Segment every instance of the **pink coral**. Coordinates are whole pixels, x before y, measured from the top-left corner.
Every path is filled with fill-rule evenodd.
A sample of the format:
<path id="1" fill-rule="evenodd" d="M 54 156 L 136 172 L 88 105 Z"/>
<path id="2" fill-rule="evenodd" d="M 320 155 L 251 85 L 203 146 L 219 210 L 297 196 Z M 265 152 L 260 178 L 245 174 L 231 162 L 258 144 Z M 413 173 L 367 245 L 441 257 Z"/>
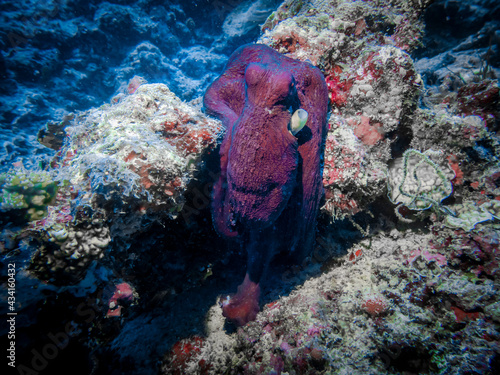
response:
<path id="1" fill-rule="evenodd" d="M 443 266 L 447 264 L 447 259 L 444 255 L 437 253 L 432 253 L 427 250 L 421 251 L 423 250 L 418 249 L 413 251 L 412 251 L 408 260 L 408 263 L 411 264 L 420 256 L 421 256 L 426 260 L 429 262 L 433 261 L 437 263 L 438 265 Z"/>
<path id="2" fill-rule="evenodd" d="M 460 164 L 458 159 L 456 155 L 452 154 L 450 154 L 447 158 L 449 164 L 451 169 L 455 172 L 455 176 L 452 181 L 452 182 L 455 186 L 463 184 L 464 174 L 462 170 L 460 168 Z"/>
<path id="3" fill-rule="evenodd" d="M 339 77 L 342 72 L 342 68 L 336 66 L 331 70 L 329 75 L 325 77 L 325 79 L 328 89 L 330 102 L 338 107 L 342 107 L 347 103 L 349 92 L 352 86 L 352 81 L 348 80 L 344 80 Z"/>
<path id="4" fill-rule="evenodd" d="M 204 344 L 204 339 L 198 336 L 194 336 L 189 338 L 183 339 L 174 344 L 170 353 L 167 354 L 167 360 L 169 373 L 176 375 L 186 374 L 189 366 L 194 364 L 197 360 L 196 367 L 197 374 L 207 374 L 210 367 L 204 359 L 198 359 L 202 348 Z"/>
<path id="5" fill-rule="evenodd" d="M 452 306 L 451 308 L 455 314 L 455 316 L 456 322 L 473 321 L 479 319 L 481 314 L 478 312 L 466 312 L 459 308 L 455 306 Z"/>
<path id="6" fill-rule="evenodd" d="M 384 138 L 384 133 L 381 123 L 370 123 L 370 118 L 365 116 L 360 116 L 360 119 L 358 121 L 354 120 L 348 120 L 349 125 L 353 127 L 355 136 L 362 141 L 365 145 L 372 146 Z"/>
<path id="7" fill-rule="evenodd" d="M 128 83 L 127 90 L 128 94 L 132 94 L 136 91 L 138 87 L 147 82 L 146 81 L 144 78 L 143 78 L 139 76 L 134 76 Z"/>
<path id="8" fill-rule="evenodd" d="M 379 316 L 380 315 L 386 312 L 388 308 L 388 306 L 387 302 L 383 299 L 379 297 L 373 296 L 375 297 L 370 297 L 366 299 L 366 300 L 361 307 L 369 314 L 373 317 Z"/>
<path id="9" fill-rule="evenodd" d="M 357 178 L 361 169 L 361 156 L 357 151 L 339 143 L 333 135 L 328 135 L 325 146 L 325 166 L 323 174 L 323 185 L 326 186 L 336 184 Z"/>
<path id="10" fill-rule="evenodd" d="M 113 295 L 110 299 L 109 304 L 109 308 L 106 317 L 117 317 L 121 315 L 122 306 L 119 304 L 125 301 L 129 302 L 133 301 L 134 297 L 134 292 L 132 288 L 129 284 L 124 282 L 119 284 L 115 286 L 115 290 Z"/>

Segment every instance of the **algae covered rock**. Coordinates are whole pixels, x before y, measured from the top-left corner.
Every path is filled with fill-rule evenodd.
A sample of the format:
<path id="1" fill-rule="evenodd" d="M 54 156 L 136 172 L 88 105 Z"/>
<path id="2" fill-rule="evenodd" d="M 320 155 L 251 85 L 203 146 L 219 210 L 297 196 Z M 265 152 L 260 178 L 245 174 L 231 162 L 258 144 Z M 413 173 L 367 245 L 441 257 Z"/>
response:
<path id="1" fill-rule="evenodd" d="M 41 279 L 56 283 L 77 282 L 84 274 L 93 261 L 103 259 L 111 243 L 129 239 L 148 228 L 154 221 L 176 218 L 183 208 L 186 192 L 194 174 L 203 165 L 203 156 L 216 146 L 221 130 L 220 122 L 208 118 L 196 107 L 180 100 L 164 84 L 143 84 L 141 80 L 131 81 L 132 94 L 114 97 L 112 103 L 77 114 L 64 130 L 67 135 L 65 141 L 51 165 L 50 172 L 52 179 L 49 186 L 58 187 L 58 195 L 52 194 L 53 207 L 49 208 L 45 217 L 38 217 L 30 224 L 29 232 L 38 249 L 32 258 L 30 270 Z M 10 195 L 4 194 L 5 207 L 9 201 L 28 207 L 26 191 L 33 195 L 27 188 L 21 189 L 24 195 L 14 195 L 13 186 L 24 186 L 19 177 L 12 177 L 3 184 Z M 42 172 L 43 176 L 49 176 L 49 172 Z M 40 204 L 46 201 L 34 199 Z"/>
<path id="2" fill-rule="evenodd" d="M 165 209 L 174 215 L 182 209 L 183 193 L 201 156 L 206 149 L 214 146 L 221 131 L 219 122 L 204 116 L 199 109 L 185 103 L 175 96 L 164 84 L 146 84 L 138 87 L 133 94 L 120 98 L 115 98 L 116 103 L 87 111 L 76 117 L 72 126 L 66 128 L 69 138 L 59 153 L 58 162 L 62 165 L 59 178 L 69 181 L 73 188 L 87 192 L 89 183 L 91 188 L 90 194 L 101 194 L 108 198 L 116 194 L 125 199 L 133 198 L 142 200 L 146 206 Z"/>

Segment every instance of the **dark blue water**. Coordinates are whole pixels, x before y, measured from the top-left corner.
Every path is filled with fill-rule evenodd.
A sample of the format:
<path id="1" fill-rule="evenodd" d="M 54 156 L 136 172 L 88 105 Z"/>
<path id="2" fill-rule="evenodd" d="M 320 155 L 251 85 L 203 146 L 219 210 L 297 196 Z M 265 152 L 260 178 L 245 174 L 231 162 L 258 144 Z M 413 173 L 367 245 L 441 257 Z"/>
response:
<path id="1" fill-rule="evenodd" d="M 236 17 L 236 21 L 226 20 L 230 14 L 238 14 L 246 9 L 242 0 L 220 1 L 71 1 L 55 0 L 51 1 L 2 1 L 0 5 L 0 75 L 0 125 L 0 169 L 5 170 L 13 161 L 20 160 L 27 166 L 34 164 L 52 154 L 50 150 L 40 146 L 36 140 L 37 131 L 48 122 L 59 122 L 70 113 L 102 105 L 107 102 L 134 76 L 140 76 L 152 83 L 165 83 L 176 95 L 185 100 L 191 100 L 202 95 L 206 88 L 221 71 L 229 54 L 238 46 L 255 40 L 259 33 L 259 26 L 278 2 L 274 0 L 260 1 L 261 12 L 251 17 Z"/>

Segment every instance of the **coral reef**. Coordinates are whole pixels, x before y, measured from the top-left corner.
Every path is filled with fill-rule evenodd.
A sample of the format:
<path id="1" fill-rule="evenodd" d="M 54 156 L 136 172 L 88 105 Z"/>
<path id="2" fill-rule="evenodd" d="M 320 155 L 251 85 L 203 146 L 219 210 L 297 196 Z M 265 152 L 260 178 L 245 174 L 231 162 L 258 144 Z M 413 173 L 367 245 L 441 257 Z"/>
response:
<path id="1" fill-rule="evenodd" d="M 59 169 L 61 180 L 67 180 L 75 191 L 88 191 L 87 184 L 91 186 L 91 193 L 97 192 L 107 199 L 117 193 L 125 197 L 136 197 L 146 200 L 144 209 L 153 207 L 165 209 L 173 215 L 181 210 L 183 193 L 195 166 L 199 163 L 200 155 L 209 147 L 214 146 L 221 130 L 220 125 L 217 121 L 204 117 L 200 111 L 178 99 L 165 85 L 155 84 L 143 84 L 133 90 L 131 95 L 112 99 L 117 103 L 80 114 L 74 121 L 74 125 L 66 128 L 69 140 L 59 152 L 59 162 L 64 167 Z"/>
<path id="2" fill-rule="evenodd" d="M 353 1 L 330 4 L 319 2 L 306 5 L 299 1 L 286 1 L 263 27 L 265 32 L 260 41 L 289 56 L 302 60 L 308 60 L 322 69 L 326 77 L 333 114 L 330 118 L 328 139 L 325 154 L 325 173 L 326 203 L 323 208 L 337 218 L 349 217 L 357 213 L 374 200 L 375 196 L 384 194 L 386 184 L 387 164 L 390 159 L 403 151 L 404 142 L 409 142 L 408 136 L 411 132 L 409 116 L 416 107 L 417 99 L 423 83 L 409 54 L 416 46 L 423 27 L 419 17 L 428 2 L 411 5 L 406 2 L 385 2 L 373 6 L 368 2 Z"/>
<path id="3" fill-rule="evenodd" d="M 2 132 L 0 138 L 0 261 L 4 315 L 15 309 L 15 365 L 18 373 L 148 374 L 495 374 L 500 372 L 499 235 L 500 231 L 499 50 L 500 4 L 493 0 L 436 1 L 368 0 L 285 0 L 267 19 L 258 38 L 258 24 L 272 7 L 273 1 L 208 0 L 159 3 L 151 0 L 23 2 L 4 1 L 0 4 Z M 254 40 L 263 50 L 274 49 L 282 60 L 309 67 L 326 79 L 320 102 L 329 103 L 318 205 L 317 227 L 308 231 L 314 243 L 308 256 L 297 262 L 286 249 L 276 254 L 259 286 L 247 278 L 236 297 L 231 295 L 246 274 L 246 250 L 234 239 L 225 240 L 214 231 L 211 215 L 211 194 L 220 177 L 220 141 L 230 118 L 220 122 L 202 113 L 202 98 L 198 98 L 221 72 L 231 51 Z M 292 105 L 282 109 L 284 135 L 300 140 L 315 112 L 307 108 L 307 116 Z M 248 94 L 261 103 L 266 90 L 279 91 L 282 80 L 246 87 L 242 77 L 235 95 L 225 97 L 232 104 Z M 291 220 L 276 241 L 285 244 L 300 234 L 300 220 Z M 255 235 L 251 242 L 259 251 L 275 244 Z M 0 328 L 2 338 L 12 334 L 13 325 Z M 266 63 L 261 62 L 245 69 L 251 75 Z M 236 328 L 225 317 L 243 319 Z"/>
<path id="4" fill-rule="evenodd" d="M 400 203 L 410 210 L 425 210 L 431 207 L 438 208 L 441 206 L 441 202 L 452 194 L 452 186 L 451 181 L 455 176 L 454 172 L 449 166 L 447 161 L 444 161 L 444 167 L 440 167 L 439 164 L 431 159 L 438 158 L 443 154 L 429 149 L 422 153 L 413 149 L 409 149 L 404 152 L 402 157 L 394 160 L 389 168 L 388 189 L 389 198 L 391 202 L 397 205 Z"/>
<path id="5" fill-rule="evenodd" d="M 492 280 L 481 278 L 472 279 L 456 275 L 454 263 L 462 257 L 450 250 L 455 247 L 451 243 L 439 249 L 429 245 L 448 236 L 449 232 L 441 234 L 425 234 L 403 233 L 393 229 L 389 234 L 379 234 L 370 238 L 370 248 L 355 262 L 344 260 L 330 270 L 305 282 L 289 295 L 266 305 L 254 321 L 232 335 L 227 335 L 218 319 L 217 306 L 207 316 L 207 335 L 200 350 L 188 364 L 193 372 L 202 373 L 198 364 L 201 360 L 205 365 L 203 373 L 216 374 L 225 371 L 231 374 L 246 373 L 254 374 L 267 373 L 313 374 L 329 372 L 397 373 L 401 372 L 462 373 L 474 368 L 484 372 L 497 355 L 498 332 L 496 328 L 496 286 Z M 497 234 L 486 230 L 484 243 L 497 245 Z M 469 237 L 464 233 L 455 239 L 463 242 Z M 461 356 L 464 350 L 467 354 L 467 361 Z M 494 256 L 498 261 L 498 247 Z M 361 244 L 368 245 L 368 240 L 363 240 Z M 488 251 L 484 244 L 481 251 Z M 449 340 L 454 342 L 453 346 L 448 345 Z M 429 249 L 421 253 L 420 248 Z"/>
<path id="6" fill-rule="evenodd" d="M 412 55 L 422 34 L 421 13 L 431 2 L 377 2 L 377 6 L 368 1 L 315 2 L 285 1 L 263 26 L 264 34 L 258 42 L 269 45 L 285 55 L 318 65 L 325 75 L 332 107 L 325 147 L 323 183 L 325 189 L 324 220 L 334 222 L 320 229 L 316 247 L 308 261 L 287 271 L 273 291 L 262 291 L 267 303 L 253 321 L 229 335 L 220 319 L 221 309 L 216 304 L 208 311 L 205 333 L 200 349 L 185 366 L 195 373 L 262 374 L 374 373 L 493 373 L 498 370 L 498 215 L 500 198 L 498 188 L 498 85 L 498 68 L 491 63 L 499 50 L 493 43 L 478 50 L 458 52 L 478 43 L 481 37 L 469 39 L 452 52 L 455 63 L 451 66 L 446 53 L 414 62 Z M 282 295 L 288 281 L 308 277 L 290 292 Z M 442 11 L 443 1 L 425 14 Z M 165 360 L 162 373 L 169 373 L 171 365 Z"/>
<path id="7" fill-rule="evenodd" d="M 59 285 L 80 282 L 93 261 L 102 259 L 112 239 L 116 242 L 146 230 L 152 222 L 167 217 L 176 218 L 183 207 L 187 186 L 200 166 L 202 156 L 215 146 L 221 131 L 220 123 L 203 115 L 200 110 L 178 99 L 165 85 L 146 83 L 136 76 L 128 86 L 130 94 L 124 94 L 114 98 L 112 104 L 80 113 L 65 122 L 63 132 L 66 136 L 64 143 L 53 143 L 49 130 L 59 133 L 60 127 L 47 128 L 44 139 L 55 148 L 61 145 L 48 171 L 30 172 L 23 168 L 13 169 L 2 177 L 2 212 L 23 217 L 28 226 L 16 236 L 22 241 L 35 245 L 37 249 L 31 259 L 29 271 L 40 279 Z"/>
<path id="8" fill-rule="evenodd" d="M 103 220 L 94 215 L 92 219 L 76 223 L 69 221 L 65 223 L 54 223 L 50 226 L 45 223 L 39 226 L 35 225 L 32 231 L 33 238 L 37 243 L 37 252 L 32 259 L 29 270 L 41 280 L 49 281 L 56 284 L 74 283 L 81 280 L 94 260 L 102 259 L 111 240 L 110 232 Z"/>
<path id="9" fill-rule="evenodd" d="M 23 217 L 28 221 L 39 220 L 47 214 L 47 206 L 51 204 L 54 200 L 57 192 L 57 185 L 53 180 L 51 174 L 45 171 L 33 171 L 27 170 L 21 165 L 0 175 L 0 186 L 1 190 L 0 201 L 0 211 Z"/>

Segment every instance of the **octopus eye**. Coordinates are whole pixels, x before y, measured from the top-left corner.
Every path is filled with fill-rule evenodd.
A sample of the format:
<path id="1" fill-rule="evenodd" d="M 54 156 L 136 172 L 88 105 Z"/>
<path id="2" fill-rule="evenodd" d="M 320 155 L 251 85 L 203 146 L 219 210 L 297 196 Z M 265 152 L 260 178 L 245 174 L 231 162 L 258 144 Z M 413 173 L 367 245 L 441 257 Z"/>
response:
<path id="1" fill-rule="evenodd" d="M 290 133 L 295 136 L 305 125 L 307 121 L 308 117 L 308 112 L 302 109 L 297 109 L 293 114 L 290 121 L 289 128 Z"/>

